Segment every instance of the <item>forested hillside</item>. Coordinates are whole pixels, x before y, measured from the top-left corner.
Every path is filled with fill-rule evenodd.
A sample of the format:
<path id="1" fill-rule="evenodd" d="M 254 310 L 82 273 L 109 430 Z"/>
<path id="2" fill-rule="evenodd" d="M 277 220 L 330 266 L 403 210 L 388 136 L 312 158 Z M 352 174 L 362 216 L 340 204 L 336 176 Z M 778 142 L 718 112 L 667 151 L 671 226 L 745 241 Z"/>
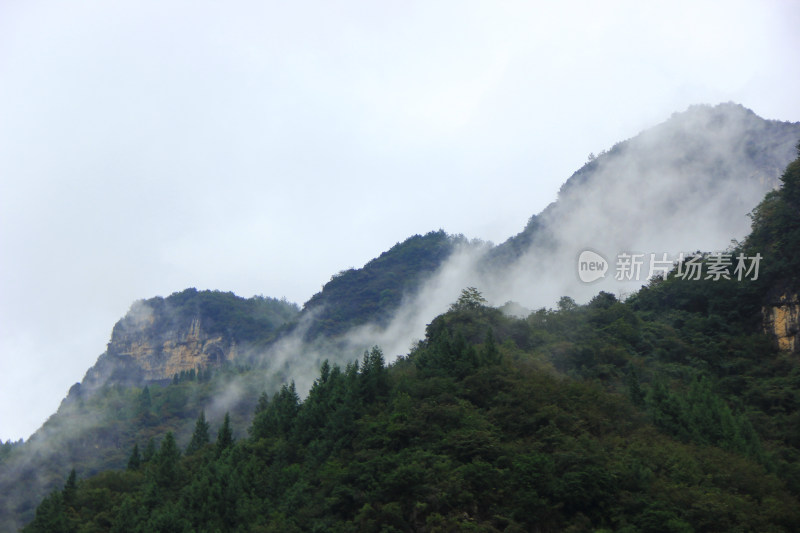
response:
<path id="1" fill-rule="evenodd" d="M 368 323 L 384 324 L 399 307 L 404 297 L 414 293 L 425 279 L 436 271 L 459 243 L 465 244 L 466 238 L 447 235 L 443 230 L 422 235 L 416 235 L 394 246 L 359 269 L 350 269 L 334 275 L 328 283 L 304 305 L 304 311 L 311 315 L 311 323 L 304 335 L 308 340 L 322 335 L 328 336 L 340 334 L 351 328 Z"/>
<path id="2" fill-rule="evenodd" d="M 227 414 L 238 457 L 245 457 L 261 439 L 275 437 L 256 432 L 254 415 L 288 394 L 298 415 L 310 407 L 327 373 L 338 391 L 313 417 L 342 421 L 342 428 L 327 428 L 313 438 L 297 427 L 316 427 L 303 418 L 281 422 L 280 442 L 293 449 L 291 457 L 274 468 L 293 471 L 280 494 L 253 493 L 252 515 L 236 515 L 237 528 L 251 529 L 253 516 L 283 516 L 300 529 L 363 526 L 357 513 L 366 505 L 400 514 L 399 529 L 436 529 L 427 523 L 481 524 L 495 529 L 532 527 L 509 492 L 492 509 L 430 503 L 431 494 L 447 493 L 443 476 L 425 477 L 425 487 L 392 500 L 378 490 L 398 465 L 388 463 L 353 486 L 350 507 L 325 508 L 332 495 L 308 489 L 329 460 L 348 472 L 370 438 L 360 433 L 371 417 L 394 416 L 400 396 L 417 437 L 397 443 L 391 433 L 374 452 L 389 458 L 393 453 L 416 454 L 413 444 L 456 470 L 479 459 L 506 476 L 515 456 L 539 441 L 538 422 L 521 422 L 529 433 L 507 433 L 511 418 L 549 421 L 547 397 L 528 406 L 531 382 L 553 394 L 552 407 L 566 411 L 577 426 L 565 435 L 606 445 L 647 430 L 691 454 L 708 449 L 740 456 L 782 502 L 797 496 L 797 378 L 793 358 L 780 351 L 800 349 L 797 245 L 799 233 L 796 162 L 778 179 L 800 134 L 800 124 L 764 120 L 740 105 L 696 106 L 594 157 L 568 180 L 555 203 L 533 218 L 523 232 L 497 247 L 439 231 L 410 237 L 361 267 L 336 273 L 302 308 L 284 300 L 191 289 L 136 302 L 113 329 L 109 345 L 81 383 L 73 386 L 57 412 L 26 442 L 0 445 L 0 530 L 12 531 L 34 519 L 36 505 L 74 469 L 78 493 L 99 473 L 124 468 L 135 446 L 150 459 L 170 433 L 187 466 L 203 448 L 191 436 L 197 417 L 204 413 L 211 439 Z M 753 233 L 727 255 L 761 256 L 761 271 L 745 280 L 670 279 L 652 283 L 623 302 L 613 295 L 627 292 L 614 286 L 580 283 L 571 269 L 579 246 L 606 246 L 606 252 L 647 246 L 652 253 L 705 238 L 726 244 L 764 193 L 781 183 L 752 213 Z M 639 507 L 591 512 L 565 503 L 563 490 L 551 488 L 544 529 L 578 528 L 582 516 L 598 527 L 639 527 Z M 449 402 L 457 404 L 503 454 L 460 456 L 439 442 L 450 429 L 471 433 L 466 421 L 449 426 L 428 411 Z M 569 403 L 550 389 L 588 390 L 632 416 L 630 433 L 588 431 L 602 425 L 583 400 Z M 381 343 L 392 363 L 380 365 L 382 393 L 357 400 L 365 371 L 362 350 Z M 138 506 L 144 489 L 155 490 L 159 483 L 145 475 L 153 463 L 143 458 L 132 472 L 102 476 L 133 476 L 142 483 L 122 489 Z M 98 509 L 56 506 L 55 519 L 104 530 L 88 516 Z M 191 522 L 181 507 L 185 494 L 175 486 L 158 500 Z M 109 506 L 97 514 L 111 521 L 123 500 L 114 487 L 103 488 Z M 658 500 L 657 510 L 669 509 L 680 523 L 698 524 L 676 501 Z M 303 504 L 324 509 L 308 517 L 281 499 L 301 491 Z M 519 315 L 547 301 L 546 307 L 515 320 L 486 305 L 483 296 Z M 468 385 L 488 372 L 493 388 L 481 389 L 482 404 Z M 181 479 L 189 484 L 200 473 L 193 467 L 180 466 Z M 464 286 L 478 286 L 440 316 Z M 699 254 L 686 262 L 709 264 L 716 257 Z M 238 490 L 252 492 L 244 478 L 231 477 Z M 499 487 L 518 487 L 503 477 L 491 477 Z M 555 458 L 560 447 L 543 447 L 541 452 Z M 570 470 L 547 470 L 554 480 Z M 615 465 L 601 463 L 615 480 Z M 274 397 L 295 379 L 297 386 Z M 763 523 L 785 524 L 773 516 Z M 578 305 L 564 293 L 590 304 Z M 408 345 L 424 336 L 409 354 Z M 493 501 L 484 491 L 479 501 Z M 351 471 L 346 479 L 364 477 Z M 512 405 L 528 405 L 523 413 Z"/>
<path id="3" fill-rule="evenodd" d="M 302 400 L 289 380 L 274 395 L 249 393 L 254 405 L 251 418 L 225 417 L 210 427 L 202 410 L 198 410 L 192 435 L 168 433 L 157 441 L 137 442 L 127 449 L 127 468 L 91 476 L 63 469 L 64 485 L 43 500 L 26 531 L 677 531 L 798 531 L 800 525 L 800 361 L 795 353 L 778 350 L 775 338 L 763 331 L 762 316 L 771 291 L 798 291 L 796 259 L 800 249 L 800 159 L 787 167 L 779 190 L 768 195 L 753 214 L 753 230 L 747 240 L 729 250 L 731 256 L 764 256 L 757 276 L 686 277 L 689 262 L 710 268 L 714 256 L 687 257 L 666 279 L 657 278 L 623 302 L 603 291 L 584 306 L 562 297 L 556 309 L 541 309 L 520 320 L 487 306 L 478 289 L 467 288 L 449 310 L 429 323 L 425 337 L 409 354 L 388 365 L 377 346 L 345 366 L 324 363 L 308 396 Z M 189 389 L 179 379 L 164 389 L 164 395 L 184 396 Z"/>
<path id="4" fill-rule="evenodd" d="M 13 531 L 31 519 L 37 502 L 55 486 L 59 485 L 64 464 L 69 464 L 85 475 L 124 465 L 133 442 L 159 438 L 170 430 L 181 439 L 188 438 L 197 411 L 206 410 L 211 421 L 221 420 L 227 410 L 239 428 L 249 420 L 258 392 L 277 389 L 285 376 L 279 373 L 247 373 L 257 362 L 250 358 L 252 351 L 277 335 L 290 322 L 296 319 L 299 309 L 295 304 L 270 298 L 256 297 L 245 299 L 229 293 L 188 289 L 164 298 L 154 298 L 134 303 L 129 313 L 115 325 L 107 350 L 87 373 L 83 381 L 73 386 L 59 408 L 26 443 L 0 446 L 0 531 Z M 238 354 L 235 361 L 225 357 Z"/>

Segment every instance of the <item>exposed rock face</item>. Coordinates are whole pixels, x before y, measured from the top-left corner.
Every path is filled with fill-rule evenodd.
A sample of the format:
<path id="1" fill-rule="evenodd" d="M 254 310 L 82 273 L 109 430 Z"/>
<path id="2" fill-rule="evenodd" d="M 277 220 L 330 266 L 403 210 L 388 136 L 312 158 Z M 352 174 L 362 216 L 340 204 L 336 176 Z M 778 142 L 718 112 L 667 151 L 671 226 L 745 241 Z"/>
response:
<path id="1" fill-rule="evenodd" d="M 797 294 L 785 293 L 777 298 L 772 299 L 769 303 L 762 308 L 763 324 L 765 333 L 774 335 L 781 350 L 796 352 L 800 351 L 800 299 Z"/>
<path id="2" fill-rule="evenodd" d="M 107 384 L 139 386 L 149 381 L 167 380 L 182 372 L 219 366 L 250 353 L 244 346 L 262 346 L 274 338 L 278 329 L 296 317 L 300 311 L 297 305 L 286 301 L 258 296 L 246 299 L 233 294 L 216 291 L 200 291 L 190 288 L 165 298 L 157 297 L 135 302 L 125 316 L 115 324 L 106 350 L 86 375 L 80 387 L 84 391 L 95 390 Z"/>
<path id="3" fill-rule="evenodd" d="M 169 379 L 180 372 L 217 365 L 237 358 L 237 346 L 234 340 L 218 335 L 211 336 L 202 330 L 200 316 L 192 318 L 188 325 L 181 321 L 157 320 L 152 310 L 143 302 L 138 302 L 115 328 L 107 352 L 111 358 L 131 358 L 143 372 L 143 378 L 147 380 Z M 170 324 L 165 329 L 164 322 Z"/>

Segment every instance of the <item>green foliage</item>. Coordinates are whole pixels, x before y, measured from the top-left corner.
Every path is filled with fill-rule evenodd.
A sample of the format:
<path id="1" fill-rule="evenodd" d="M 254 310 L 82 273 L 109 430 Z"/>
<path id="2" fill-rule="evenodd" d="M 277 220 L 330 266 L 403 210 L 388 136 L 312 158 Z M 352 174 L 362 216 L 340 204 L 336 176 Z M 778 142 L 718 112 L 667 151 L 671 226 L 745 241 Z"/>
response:
<path id="1" fill-rule="evenodd" d="M 147 446 L 146 446 L 141 459 L 145 462 L 151 461 L 156 455 L 156 444 L 154 436 L 148 442 Z"/>
<path id="2" fill-rule="evenodd" d="M 233 341 L 243 343 L 262 344 L 274 339 L 282 328 L 296 319 L 299 314 L 298 306 L 287 301 L 259 296 L 247 299 L 229 293 L 217 291 L 200 291 L 193 288 L 172 294 L 166 298 L 157 297 L 139 302 L 133 306 L 139 311 L 130 313 L 116 324 L 112 333 L 112 338 L 123 338 L 130 328 L 137 330 L 143 327 L 137 318 L 143 311 L 153 318 L 144 325 L 143 334 L 155 339 L 164 339 L 174 331 L 187 331 L 194 323 L 210 336 L 222 335 Z M 126 375 L 131 370 L 125 367 L 125 358 L 120 359 L 112 349 L 108 357 L 99 361 L 98 365 L 107 364 L 113 366 L 107 371 L 114 374 L 114 365 L 120 366 L 121 375 L 114 377 L 121 382 L 126 382 Z M 209 379 L 191 369 L 173 380 L 177 383 L 182 380 Z"/>
<path id="3" fill-rule="evenodd" d="M 4 442 L 0 442 L 0 464 L 2 464 L 7 458 L 11 456 L 15 448 L 19 447 L 23 444 L 23 440 L 21 439 L 16 442 L 8 441 Z"/>
<path id="4" fill-rule="evenodd" d="M 221 367 L 207 380 L 183 381 L 176 385 L 149 384 L 146 394 L 143 388 L 110 385 L 90 393 L 86 391 L 63 402 L 56 416 L 47 421 L 41 431 L 22 446 L 15 444 L 6 461 L 0 466 L 0 527 L 1 531 L 18 530 L 17 522 L 28 523 L 34 519 L 36 505 L 50 492 L 63 486 L 65 472 L 73 468 L 84 478 L 109 469 L 126 469 L 130 463 L 132 473 L 143 474 L 147 469 L 146 463 L 153 460 L 166 433 L 171 430 L 180 449 L 185 449 L 191 441 L 199 413 L 205 411 L 208 423 L 217 427 L 222 424 L 224 412 L 213 410 L 219 398 L 234 387 L 241 395 L 232 403 L 228 403 L 231 427 L 245 429 L 250 420 L 260 391 L 278 389 L 279 377 L 265 378 L 263 374 L 240 370 L 234 367 Z M 139 450 L 139 468 L 133 458 L 134 446 Z"/>
<path id="5" fill-rule="evenodd" d="M 214 397 L 216 380 L 179 379 L 169 387 L 106 390 L 84 401 L 113 407 L 118 425 L 131 437 L 151 439 L 141 458 L 135 445 L 126 471 L 107 471 L 78 480 L 74 469 L 63 486 L 44 496 L 25 531 L 767 531 L 798 531 L 800 510 L 800 363 L 796 356 L 779 352 L 757 324 L 758 307 L 773 282 L 792 287 L 800 242 L 792 235 L 800 212 L 800 175 L 790 166 L 782 190 L 767 198 L 754 216 L 754 234 L 741 250 L 773 250 L 777 254 L 758 283 L 685 281 L 672 274 L 664 281 L 655 281 L 624 302 L 602 291 L 585 306 L 563 297 L 555 310 L 542 308 L 520 321 L 485 305 L 479 293 L 469 288 L 449 312 L 434 319 L 410 354 L 389 365 L 377 346 L 343 368 L 326 361 L 303 402 L 293 382 L 283 384 L 271 397 L 246 383 L 263 383 L 263 376 L 252 370 L 238 375 L 237 387 L 247 390 L 252 417 L 246 437 L 234 438 L 247 417 L 234 410 L 224 418 L 214 446 L 208 445 L 208 424 L 196 396 Z M 165 420 L 182 420 L 185 443 L 198 410 L 188 454 L 182 455 Z M 74 398 L 63 410 L 75 417 L 82 408 Z"/>
<path id="6" fill-rule="evenodd" d="M 305 310 L 315 312 L 314 320 L 307 333 L 308 338 L 324 335 L 329 336 L 339 334 L 354 326 L 368 322 L 384 323 L 398 307 L 406 294 L 417 289 L 424 278 L 434 272 L 450 254 L 461 238 L 449 236 L 442 230 L 421 236 L 416 235 L 396 245 L 368 263 L 363 268 L 344 271 L 335 276 L 305 304 Z"/>
<path id="7" fill-rule="evenodd" d="M 780 282 L 795 292 L 800 288 L 800 258 L 796 252 L 800 246 L 800 157 L 789 164 L 781 178 L 782 185 L 780 189 L 770 192 L 751 214 L 752 230 L 742 248 L 750 254 L 760 253 L 765 259 L 765 270 L 760 286 L 766 287 Z M 798 154 L 800 154 L 800 144 L 798 144 Z"/>
<path id="8" fill-rule="evenodd" d="M 142 463 L 142 457 L 139 449 L 138 444 L 135 444 L 128 461 L 127 466 L 128 470 L 138 470 Z"/>
<path id="9" fill-rule="evenodd" d="M 126 526 L 128 531 L 362 531 L 448 530 L 452 531 L 613 530 L 625 531 L 794 530 L 800 520 L 799 491 L 793 489 L 791 468 L 775 468 L 776 454 L 797 453 L 788 433 L 764 421 L 756 396 L 733 395 L 723 366 L 710 365 L 716 341 L 724 344 L 729 353 L 752 348 L 752 335 L 738 328 L 715 330 L 704 323 L 715 315 L 679 311 L 683 329 L 672 328 L 675 309 L 600 295 L 587 305 L 540 311 L 521 321 L 484 306 L 456 309 L 435 319 L 411 354 L 388 366 L 378 346 L 344 368 L 324 362 L 306 398 L 301 402 L 293 382 L 283 385 L 275 394 L 258 396 L 247 438 L 236 440 L 228 416 L 221 426 L 216 444 L 181 456 L 169 434 L 149 463 L 142 464 L 145 478 L 90 479 L 93 489 L 108 491 L 105 500 L 89 497 L 86 482 L 77 483 L 75 523 L 87 530 Z M 36 519 L 59 528 L 66 515 L 62 494 L 43 501 Z M 780 355 L 769 351 L 751 364 L 765 372 L 764 360 L 777 362 Z M 787 371 L 779 364 L 770 380 Z M 689 341 L 699 344 L 686 355 Z M 651 291 L 671 290 L 668 283 Z"/>
<path id="10" fill-rule="evenodd" d="M 486 300 L 478 290 L 474 287 L 467 287 L 469 288 L 463 289 L 457 301 L 450 306 L 450 310 L 454 311 L 477 310 L 486 304 Z"/>
<path id="11" fill-rule="evenodd" d="M 137 417 L 141 418 L 145 422 L 150 420 L 152 416 L 151 407 L 152 409 L 152 402 L 149 387 L 145 386 L 142 390 L 139 397 L 138 401 L 137 410 Z"/>
<path id="12" fill-rule="evenodd" d="M 233 433 L 231 426 L 230 417 L 229 413 L 226 413 L 223 423 L 219 430 L 217 439 L 215 445 L 215 449 L 217 457 L 221 456 L 224 452 L 224 451 L 232 446 L 234 442 Z"/>
<path id="13" fill-rule="evenodd" d="M 204 411 L 201 411 L 195 424 L 195 428 L 190 442 L 186 450 L 186 454 L 190 455 L 197 452 L 210 442 L 209 432 L 210 426 L 206 420 Z M 229 428 L 230 423 L 228 414 L 226 416 L 225 420 Z"/>

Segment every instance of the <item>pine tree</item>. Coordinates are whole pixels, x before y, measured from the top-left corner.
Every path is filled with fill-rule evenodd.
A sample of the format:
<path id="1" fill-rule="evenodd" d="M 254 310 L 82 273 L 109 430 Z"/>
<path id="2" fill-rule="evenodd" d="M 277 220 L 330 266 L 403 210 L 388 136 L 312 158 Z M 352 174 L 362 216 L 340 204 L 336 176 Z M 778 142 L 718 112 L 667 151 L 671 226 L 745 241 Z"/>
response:
<path id="1" fill-rule="evenodd" d="M 70 533 L 74 530 L 68 520 L 64 508 L 63 495 L 61 491 L 56 490 L 46 497 L 36 509 L 35 518 L 25 529 L 26 533 Z"/>
<path id="2" fill-rule="evenodd" d="M 66 506 L 70 506 L 73 505 L 75 499 L 75 495 L 77 491 L 77 476 L 76 471 L 73 467 L 69 474 L 63 490 L 63 499 Z"/>
<path id="3" fill-rule="evenodd" d="M 155 456 L 156 452 L 156 448 L 155 439 L 151 438 L 148 443 L 142 455 L 142 462 L 148 462 L 152 460 Z"/>
<path id="4" fill-rule="evenodd" d="M 216 453 L 217 457 L 221 456 L 223 451 L 233 445 L 234 440 L 230 423 L 230 418 L 229 413 L 226 413 L 223 424 L 218 433 L 216 444 Z"/>
<path id="5" fill-rule="evenodd" d="M 137 417 L 145 421 L 149 421 L 152 415 L 151 410 L 151 397 L 149 387 L 145 386 L 142 390 L 139 396 L 138 400 L 137 411 L 136 410 Z"/>
<path id="6" fill-rule="evenodd" d="M 204 411 L 201 412 L 197 419 L 191 440 L 186 450 L 186 454 L 193 454 L 210 442 L 209 433 L 210 427 L 205 417 Z"/>
<path id="7" fill-rule="evenodd" d="M 255 410 L 255 415 L 266 411 L 269 405 L 269 398 L 266 392 L 262 392 L 258 400 Z"/>
<path id="8" fill-rule="evenodd" d="M 138 444 L 134 444 L 134 447 L 128 461 L 127 468 L 129 470 L 137 470 L 141 467 L 142 458 L 139 449 Z"/>
<path id="9" fill-rule="evenodd" d="M 180 458 L 180 451 L 177 446 L 174 436 L 172 432 L 168 432 L 162 441 L 158 452 L 155 458 L 156 464 L 156 481 L 160 487 L 171 486 L 174 484 L 177 478 L 178 466 L 178 462 Z"/>
<path id="10" fill-rule="evenodd" d="M 384 359 L 382 350 L 378 346 L 374 346 L 370 351 L 365 351 L 363 355 L 363 360 L 361 368 L 362 395 L 365 402 L 372 402 L 377 398 L 383 396 L 388 386 Z"/>

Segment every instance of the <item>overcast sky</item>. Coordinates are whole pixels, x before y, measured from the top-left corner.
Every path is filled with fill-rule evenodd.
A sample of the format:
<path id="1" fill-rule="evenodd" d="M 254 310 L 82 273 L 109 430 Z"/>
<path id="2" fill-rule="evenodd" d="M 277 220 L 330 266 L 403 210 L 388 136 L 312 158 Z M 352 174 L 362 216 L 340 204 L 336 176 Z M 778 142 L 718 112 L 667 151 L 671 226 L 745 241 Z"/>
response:
<path id="1" fill-rule="evenodd" d="M 555 199 L 559 185 L 588 158 L 696 103 L 739 102 L 765 118 L 800 121 L 800 4 L 794 1 L 664 2 L 444 2 L 90 1 L 1 0 L 0 5 L 0 440 L 28 438 L 104 350 L 113 325 L 136 300 L 194 287 L 286 298 L 302 304 L 339 270 L 361 265 L 410 235 L 440 229 L 498 243 L 521 230 L 528 218 Z"/>

